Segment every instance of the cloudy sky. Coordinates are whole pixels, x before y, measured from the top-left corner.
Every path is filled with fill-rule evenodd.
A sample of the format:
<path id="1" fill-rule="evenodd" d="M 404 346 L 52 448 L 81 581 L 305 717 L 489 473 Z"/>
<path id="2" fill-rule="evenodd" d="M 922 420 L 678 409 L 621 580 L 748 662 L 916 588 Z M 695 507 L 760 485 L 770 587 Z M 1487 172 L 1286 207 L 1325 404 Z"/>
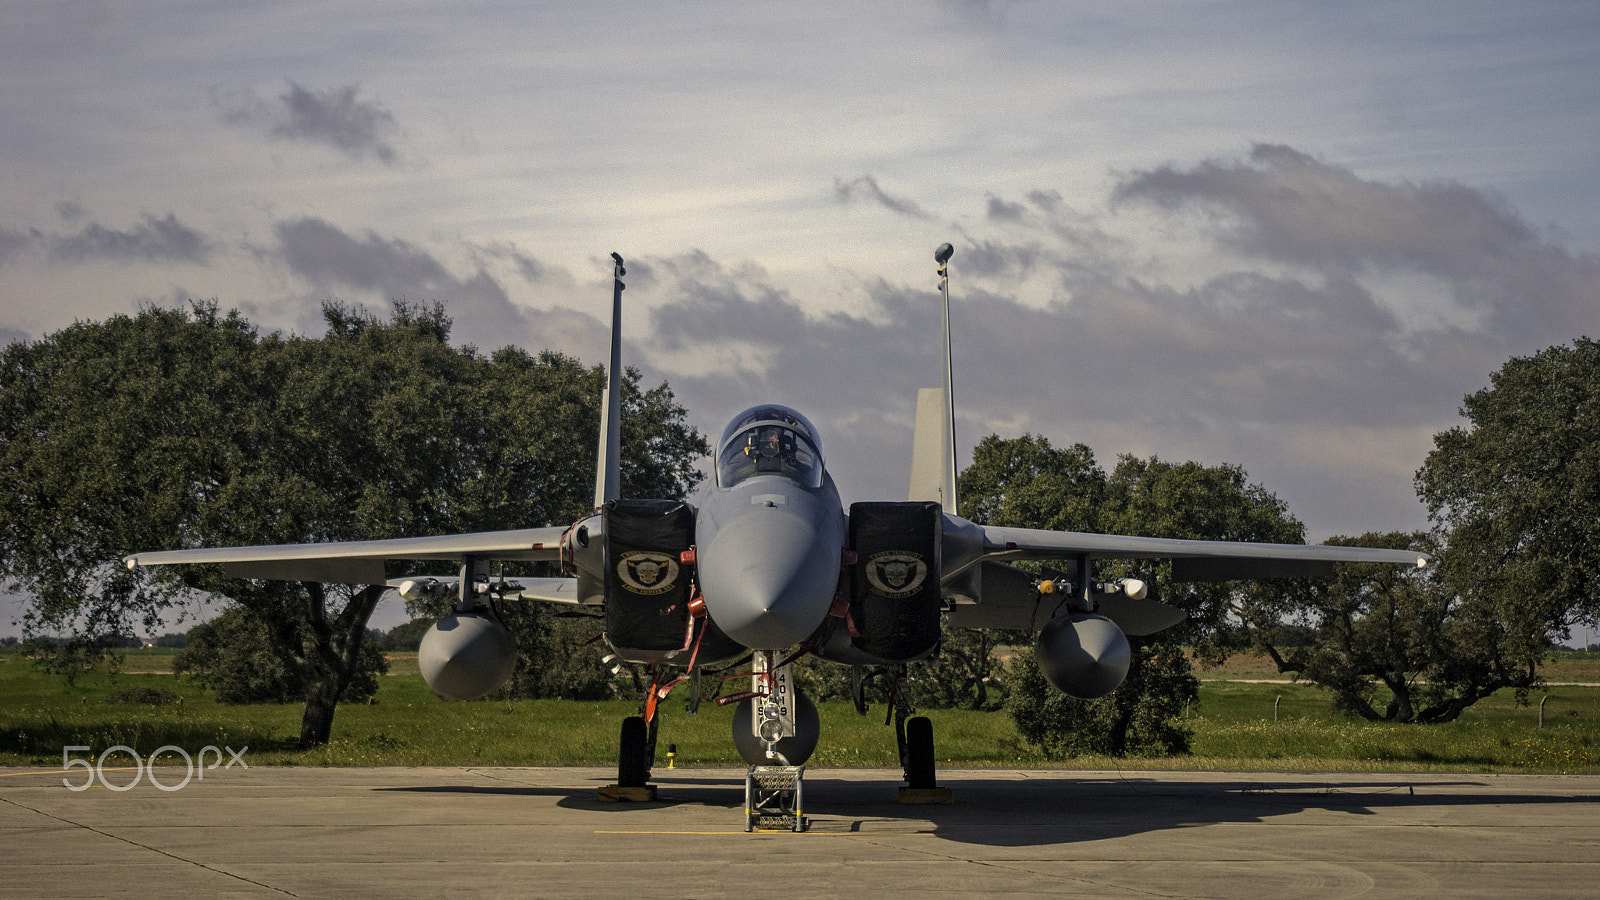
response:
<path id="1" fill-rule="evenodd" d="M 331 297 L 385 311 L 393 298 L 446 303 L 459 340 L 487 350 L 509 343 L 602 361 L 613 249 L 628 258 L 626 361 L 675 389 L 698 425 L 714 437 L 731 414 L 761 399 L 797 405 L 823 429 L 830 465 L 847 500 L 904 497 L 916 389 L 941 380 L 934 247 L 951 241 L 960 443 L 1030 432 L 1091 446 L 1108 467 L 1120 453 L 1238 464 L 1286 501 L 1314 537 L 1425 526 L 1411 483 L 1435 433 L 1456 424 L 1458 404 L 1506 360 L 1600 330 L 1600 5 L 1581 2 L 867 2 L 808 4 L 202 0 L 136 3 L 8 0 L 0 21 L 0 341 L 38 339 L 75 321 L 212 298 L 266 328 L 319 334 L 319 303 Z"/>

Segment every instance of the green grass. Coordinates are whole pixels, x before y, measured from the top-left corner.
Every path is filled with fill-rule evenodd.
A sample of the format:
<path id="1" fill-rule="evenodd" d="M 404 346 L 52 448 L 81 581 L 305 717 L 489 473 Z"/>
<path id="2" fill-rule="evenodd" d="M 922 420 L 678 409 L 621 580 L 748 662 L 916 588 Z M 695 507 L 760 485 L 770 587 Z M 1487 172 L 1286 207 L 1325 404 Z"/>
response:
<path id="1" fill-rule="evenodd" d="M 1409 726 L 1353 720 L 1329 713 L 1327 694 L 1307 685 L 1206 682 L 1202 688 L 1202 703 L 1195 724 L 1194 756 L 1290 768 L 1312 767 L 1357 770 L 1433 769 L 1459 771 L 1600 772 L 1600 686 L 1560 686 L 1532 695 L 1529 706 L 1518 707 L 1507 690 L 1470 707 L 1457 722 L 1430 726 Z M 1542 728 L 1539 704 L 1544 701 Z"/>
<path id="2" fill-rule="evenodd" d="M 86 671 L 69 687 L 61 677 L 42 674 L 13 651 L 0 651 L 0 764 L 61 766 L 63 746 L 89 746 L 95 755 L 114 745 L 132 746 L 144 756 L 169 743 L 195 754 L 202 746 L 245 748 L 250 765 L 613 765 L 619 722 L 638 708 L 635 702 L 487 701 L 456 703 L 436 699 L 416 674 L 414 657 L 397 657 L 373 704 L 340 706 L 329 745 L 309 752 L 295 749 L 302 709 L 299 705 L 226 707 L 190 681 L 159 673 L 169 667 L 171 651 L 131 651 L 120 674 Z M 1508 695 L 1482 701 L 1450 725 L 1421 727 L 1364 723 L 1329 714 L 1326 694 L 1306 685 L 1206 681 L 1186 723 L 1195 731 L 1192 755 L 1160 759 L 1084 758 L 1052 761 L 1021 745 L 1006 714 L 931 710 L 941 765 L 952 767 L 1032 767 L 1218 770 L 1253 769 L 1373 771 L 1600 772 L 1600 686 L 1554 687 L 1519 709 Z M 894 740 L 881 705 L 862 718 L 847 704 L 820 704 L 824 734 L 813 767 L 896 767 Z M 732 711 L 706 702 L 696 717 L 684 714 L 681 694 L 666 701 L 657 762 L 664 765 L 668 744 L 676 745 L 678 766 L 740 765 L 730 737 Z M 181 698 L 181 703 L 146 705 L 110 702 L 118 693 L 140 688 L 162 689 Z M 1545 695 L 1544 728 L 1539 727 L 1538 702 Z"/>

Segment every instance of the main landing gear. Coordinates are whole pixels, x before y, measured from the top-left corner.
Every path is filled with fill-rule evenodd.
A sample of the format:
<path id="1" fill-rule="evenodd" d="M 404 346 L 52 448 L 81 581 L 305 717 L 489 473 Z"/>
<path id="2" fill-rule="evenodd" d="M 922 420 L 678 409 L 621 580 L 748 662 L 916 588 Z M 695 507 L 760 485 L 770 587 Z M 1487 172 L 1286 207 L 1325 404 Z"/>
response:
<path id="1" fill-rule="evenodd" d="M 657 800 L 657 787 L 649 783 L 651 765 L 654 759 L 659 717 L 653 717 L 648 724 L 643 716 L 632 716 L 623 720 L 620 733 L 617 783 L 599 788 L 597 796 L 602 801 L 625 801 L 646 802 Z"/>
<path id="2" fill-rule="evenodd" d="M 932 721 L 925 716 L 911 716 L 913 710 L 903 690 L 897 689 L 893 693 L 893 717 L 900 759 L 906 783 L 899 791 L 899 802 L 903 804 L 953 804 L 953 793 L 950 788 L 937 786 Z M 898 673 L 897 684 L 903 684 L 904 668 Z"/>
<path id="3" fill-rule="evenodd" d="M 653 801 L 657 799 L 656 786 L 648 783 L 651 769 L 655 756 L 660 719 L 659 702 L 679 679 L 666 682 L 664 669 L 656 666 L 652 673 L 652 680 L 643 710 L 644 714 L 626 718 L 622 722 L 619 739 L 617 783 L 598 789 L 598 799 L 605 801 Z M 690 706 L 691 716 L 698 706 L 699 692 L 698 676 L 691 678 L 694 693 Z"/>

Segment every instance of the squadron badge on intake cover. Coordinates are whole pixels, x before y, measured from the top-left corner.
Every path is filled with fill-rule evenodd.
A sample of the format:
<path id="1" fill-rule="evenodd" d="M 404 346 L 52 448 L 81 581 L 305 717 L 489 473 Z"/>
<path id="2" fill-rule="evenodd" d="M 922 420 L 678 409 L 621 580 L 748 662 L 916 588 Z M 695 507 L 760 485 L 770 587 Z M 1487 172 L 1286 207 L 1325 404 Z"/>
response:
<path id="1" fill-rule="evenodd" d="M 929 573 L 929 567 L 923 560 L 921 554 L 903 551 L 886 551 L 872 555 L 866 564 L 866 576 L 870 587 L 873 592 L 885 597 L 896 598 L 910 596 L 920 590 Z"/>
<path id="2" fill-rule="evenodd" d="M 655 595 L 667 592 L 674 588 L 679 574 L 679 562 L 671 555 L 655 551 L 635 550 L 623 552 L 615 571 L 625 590 L 642 595 Z"/>

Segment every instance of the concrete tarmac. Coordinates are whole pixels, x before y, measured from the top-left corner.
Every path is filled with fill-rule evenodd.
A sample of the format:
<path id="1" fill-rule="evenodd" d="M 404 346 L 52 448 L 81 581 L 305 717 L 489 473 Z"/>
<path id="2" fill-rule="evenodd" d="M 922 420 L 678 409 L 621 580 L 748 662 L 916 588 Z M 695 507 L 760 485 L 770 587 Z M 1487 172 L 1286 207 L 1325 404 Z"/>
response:
<path id="1" fill-rule="evenodd" d="M 656 769 L 657 803 L 598 803 L 595 789 L 614 780 L 614 771 L 583 768 L 242 768 L 235 764 L 167 792 L 142 779 L 126 790 L 66 788 L 85 782 L 86 770 L 0 769 L 0 897 L 210 896 L 221 897 L 630 897 L 721 898 L 1075 896 L 1112 898 L 1579 897 L 1600 897 L 1600 776 L 1192 773 L 953 770 L 939 773 L 956 798 L 951 806 L 899 806 L 897 770 L 815 769 L 804 781 L 809 833 L 744 833 L 742 769 Z M 104 772 L 105 782 L 120 788 L 136 774 L 132 768 Z M 182 782 L 182 767 L 156 770 L 168 787 Z"/>

